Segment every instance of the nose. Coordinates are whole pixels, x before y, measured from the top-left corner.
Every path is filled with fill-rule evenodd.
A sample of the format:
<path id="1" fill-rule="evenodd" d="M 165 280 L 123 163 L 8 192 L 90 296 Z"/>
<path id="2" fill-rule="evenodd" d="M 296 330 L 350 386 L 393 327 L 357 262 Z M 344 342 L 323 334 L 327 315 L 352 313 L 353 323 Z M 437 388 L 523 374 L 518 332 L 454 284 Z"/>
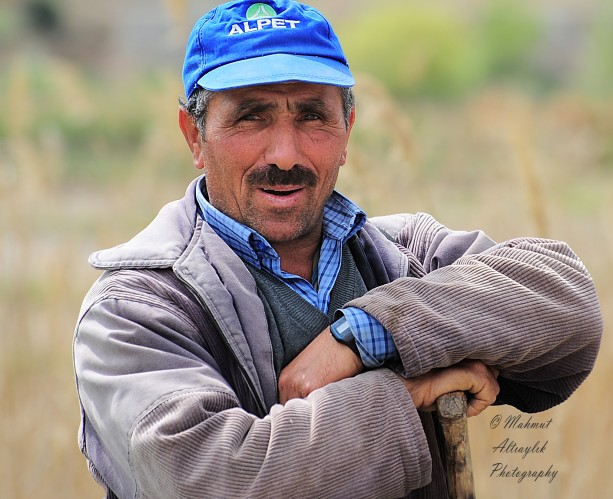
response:
<path id="1" fill-rule="evenodd" d="M 271 128 L 268 135 L 268 144 L 266 149 L 265 158 L 266 163 L 276 165 L 279 169 L 286 170 L 291 169 L 294 165 L 303 164 L 298 132 L 294 127 L 289 124 L 280 124 Z"/>

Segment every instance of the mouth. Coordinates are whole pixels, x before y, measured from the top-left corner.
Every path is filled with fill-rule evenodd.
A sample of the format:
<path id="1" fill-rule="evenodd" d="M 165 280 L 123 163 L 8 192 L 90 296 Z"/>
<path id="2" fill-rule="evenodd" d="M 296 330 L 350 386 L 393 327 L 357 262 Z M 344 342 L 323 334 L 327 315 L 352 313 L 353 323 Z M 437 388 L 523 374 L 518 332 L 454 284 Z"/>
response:
<path id="1" fill-rule="evenodd" d="M 282 197 L 287 197 L 302 190 L 302 188 L 292 188 L 276 187 L 273 189 L 266 189 L 262 188 L 262 191 L 267 194 L 270 195 Z"/>
<path id="2" fill-rule="evenodd" d="M 276 210 L 284 210 L 293 209 L 305 202 L 307 190 L 304 186 L 290 185 L 286 186 L 282 185 L 277 185 L 273 186 L 268 185 L 264 186 L 260 186 L 257 190 L 259 191 L 263 205 Z"/>

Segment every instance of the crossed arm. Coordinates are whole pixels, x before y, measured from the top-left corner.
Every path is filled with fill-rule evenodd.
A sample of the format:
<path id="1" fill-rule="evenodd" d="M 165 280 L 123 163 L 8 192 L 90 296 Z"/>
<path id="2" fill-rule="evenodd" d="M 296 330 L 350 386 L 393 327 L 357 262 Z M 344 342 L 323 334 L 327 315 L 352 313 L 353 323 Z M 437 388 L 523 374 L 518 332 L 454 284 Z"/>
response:
<path id="1" fill-rule="evenodd" d="M 427 410 L 439 395 L 448 391 L 463 390 L 470 393 L 469 415 L 478 414 L 498 397 L 498 403 L 507 403 L 527 412 L 544 410 L 566 399 L 590 373 L 599 346 L 603 322 L 592 281 L 583 264 L 565 243 L 538 239 L 516 239 L 497 245 L 480 232 L 464 233 L 450 231 L 427 215 L 415 215 L 396 238 L 398 246 L 406 249 L 417 259 L 417 274 L 376 288 L 348 305 L 359 308 L 374 317 L 390 332 L 398 350 L 402 380 L 417 408 Z M 281 373 L 279 388 L 282 400 L 304 395 L 335 380 L 353 376 L 364 368 L 352 351 L 332 338 L 326 330 Z"/>
<path id="2" fill-rule="evenodd" d="M 364 367 L 360 359 L 349 347 L 337 341 L 330 335 L 329 328 L 325 330 L 282 371 L 279 381 L 279 390 L 280 402 L 284 403 L 293 398 L 304 398 L 314 390 L 333 382 L 356 375 L 363 371 Z M 436 399 L 443 394 L 455 391 L 469 392 L 468 417 L 477 415 L 494 402 L 499 391 L 497 380 L 498 370 L 479 361 L 465 361 L 451 367 L 433 370 L 425 374 L 411 378 L 401 378 L 416 408 L 423 411 L 433 410 Z"/>

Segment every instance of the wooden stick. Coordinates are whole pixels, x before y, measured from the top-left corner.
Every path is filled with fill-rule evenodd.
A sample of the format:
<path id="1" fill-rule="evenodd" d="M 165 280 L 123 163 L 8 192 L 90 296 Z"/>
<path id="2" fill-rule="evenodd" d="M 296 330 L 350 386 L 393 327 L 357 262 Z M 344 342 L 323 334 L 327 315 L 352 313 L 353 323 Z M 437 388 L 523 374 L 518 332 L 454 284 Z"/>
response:
<path id="1" fill-rule="evenodd" d="M 467 401 L 464 392 L 453 392 L 437 398 L 437 409 L 441 426 L 444 434 L 446 459 L 448 490 L 450 499 L 475 499 L 471 457 L 468 435 L 467 416 Z"/>

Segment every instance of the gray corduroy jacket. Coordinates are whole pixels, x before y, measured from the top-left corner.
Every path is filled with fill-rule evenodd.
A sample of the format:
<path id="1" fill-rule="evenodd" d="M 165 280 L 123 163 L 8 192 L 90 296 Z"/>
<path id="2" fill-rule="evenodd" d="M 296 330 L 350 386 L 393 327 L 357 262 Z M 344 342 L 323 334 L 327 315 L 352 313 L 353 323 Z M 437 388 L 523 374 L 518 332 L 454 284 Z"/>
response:
<path id="1" fill-rule="evenodd" d="M 398 376 L 385 367 L 318 389 L 305 399 L 294 399 L 282 406 L 277 403 L 277 384 L 265 313 L 252 276 L 241 261 L 197 214 L 193 181 L 183 199 L 166 205 L 148 228 L 123 245 L 93 254 L 89 261 L 104 272 L 85 298 L 74 337 L 74 362 L 82 415 L 79 441 L 93 474 L 110 494 L 123 498 L 276 497 L 405 497 L 444 497 L 446 493 L 433 416 L 418 413 Z M 479 359 L 500 369 L 500 403 L 509 403 L 524 411 L 541 411 L 565 400 L 590 373 L 599 347 L 602 321 L 592 281 L 582 263 L 564 242 L 521 238 L 497 245 L 481 232 L 453 232 L 425 214 L 388 216 L 368 222 L 357 238 L 379 285 L 351 304 L 371 313 L 391 332 L 402 359 L 401 374 L 414 376 L 467 359 Z"/>

